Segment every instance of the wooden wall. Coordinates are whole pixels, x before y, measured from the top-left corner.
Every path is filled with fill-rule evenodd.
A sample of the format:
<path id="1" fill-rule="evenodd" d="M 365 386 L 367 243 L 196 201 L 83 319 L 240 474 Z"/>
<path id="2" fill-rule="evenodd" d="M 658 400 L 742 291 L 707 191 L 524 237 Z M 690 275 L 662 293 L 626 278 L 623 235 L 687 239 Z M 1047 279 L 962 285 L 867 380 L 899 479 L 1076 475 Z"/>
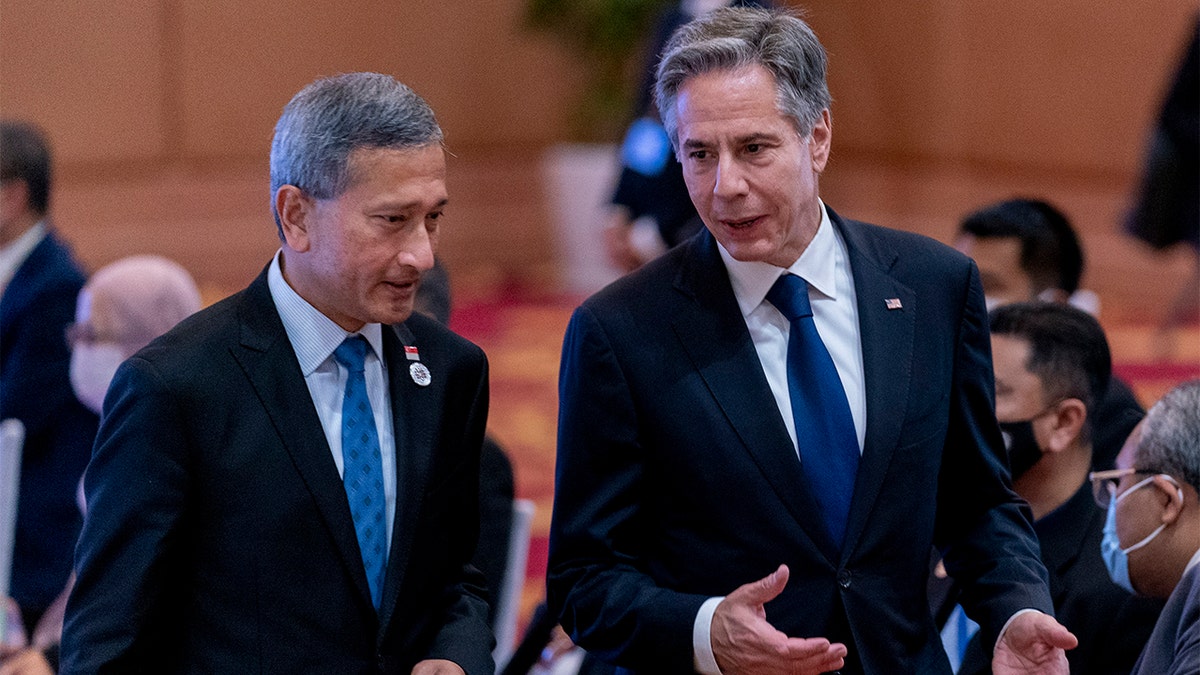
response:
<path id="1" fill-rule="evenodd" d="M 411 0 L 259 0 L 204 2 L 193 0 L 5 0 L 0 8 L 0 115 L 36 120 L 50 132 L 59 159 L 55 219 L 91 267 L 131 252 L 154 251 L 177 257 L 215 293 L 236 289 L 254 274 L 277 244 L 268 213 L 266 162 L 273 122 L 295 90 L 319 75 L 367 69 L 393 73 L 423 94 L 437 110 L 451 149 L 452 218 L 443 249 L 452 266 L 472 279 L 545 282 L 560 278 L 554 228 L 547 213 L 540 162 L 546 147 L 568 138 L 571 106 L 583 82 L 581 65 L 559 43 L 521 28 L 522 0 L 419 2 Z M 1019 193 L 1045 196 L 1065 207 L 1096 249 L 1089 284 L 1118 298 L 1130 284 L 1110 282 L 1110 273 L 1156 262 L 1124 239 L 1115 229 L 1136 177 L 1153 115 L 1197 9 L 1194 0 L 1085 1 L 959 0 L 860 3 L 813 0 L 804 4 L 831 57 L 835 153 L 822 190 L 842 212 L 947 238 L 958 217 L 978 204 Z"/>

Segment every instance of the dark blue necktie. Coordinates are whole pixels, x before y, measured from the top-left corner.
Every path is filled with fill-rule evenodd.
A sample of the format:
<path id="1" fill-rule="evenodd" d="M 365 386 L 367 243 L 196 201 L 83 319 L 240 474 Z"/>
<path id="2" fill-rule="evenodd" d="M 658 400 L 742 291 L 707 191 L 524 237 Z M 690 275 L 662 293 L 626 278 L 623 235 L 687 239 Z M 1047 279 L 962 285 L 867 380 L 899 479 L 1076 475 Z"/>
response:
<path id="1" fill-rule="evenodd" d="M 810 306 L 807 282 L 793 274 L 783 274 L 772 287 L 766 297 L 790 322 L 787 356 L 787 381 L 801 463 L 833 541 L 840 548 L 844 535 L 860 454 L 856 433 L 846 394 L 832 359 L 817 331 Z"/>
<path id="2" fill-rule="evenodd" d="M 374 607 L 379 609 L 387 557 L 387 535 L 382 465 L 377 429 L 366 389 L 364 374 L 365 355 L 369 345 L 361 335 L 348 337 L 335 351 L 333 356 L 348 372 L 343 401 L 342 424 L 343 479 Z"/>

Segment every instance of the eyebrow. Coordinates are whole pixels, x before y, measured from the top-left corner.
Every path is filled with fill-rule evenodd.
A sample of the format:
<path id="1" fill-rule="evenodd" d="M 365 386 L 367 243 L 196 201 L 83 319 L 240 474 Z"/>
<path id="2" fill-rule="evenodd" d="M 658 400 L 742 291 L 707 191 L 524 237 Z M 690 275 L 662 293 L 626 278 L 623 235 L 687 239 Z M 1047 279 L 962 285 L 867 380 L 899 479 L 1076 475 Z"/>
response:
<path id="1" fill-rule="evenodd" d="M 780 137 L 774 134 L 762 132 L 758 132 L 736 137 L 734 140 L 737 145 L 748 145 L 746 144 L 769 142 L 776 143 L 780 141 Z M 686 149 L 691 149 L 707 147 L 712 144 L 704 141 L 689 138 L 684 141 L 682 147 Z"/>
<path id="2" fill-rule="evenodd" d="M 373 206 L 371 210 L 390 210 L 405 211 L 418 210 L 422 208 L 422 202 L 418 200 L 403 202 L 399 203 L 395 202 L 382 202 Z M 450 202 L 448 197 L 440 200 L 429 209 L 434 210 L 443 208 Z"/>

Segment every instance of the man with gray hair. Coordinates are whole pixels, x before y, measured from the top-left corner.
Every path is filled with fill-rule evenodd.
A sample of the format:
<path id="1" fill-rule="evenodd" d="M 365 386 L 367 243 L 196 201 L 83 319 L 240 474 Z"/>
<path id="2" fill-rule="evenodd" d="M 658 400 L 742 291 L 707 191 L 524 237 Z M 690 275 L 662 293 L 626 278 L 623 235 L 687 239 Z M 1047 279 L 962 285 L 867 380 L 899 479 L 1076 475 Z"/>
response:
<path id="1" fill-rule="evenodd" d="M 108 390 L 101 428 L 85 481 L 88 513 L 77 551 L 77 582 L 69 601 L 62 645 L 63 672 L 319 672 L 433 675 L 490 674 L 492 640 L 480 574 L 469 565 L 477 537 L 479 459 L 487 408 L 487 367 L 483 352 L 434 321 L 411 312 L 420 276 L 432 267 L 439 226 L 447 200 L 442 133 L 428 105 L 406 86 L 383 74 L 357 73 L 318 80 L 300 91 L 282 111 L 271 150 L 272 205 L 282 248 L 249 288 L 194 315 L 123 363 Z"/>
<path id="2" fill-rule="evenodd" d="M 841 218 L 818 198 L 818 181 L 830 155 L 831 131 L 824 49 L 805 22 L 784 11 L 724 8 L 681 27 L 670 40 L 658 70 L 657 105 L 705 230 L 584 302 L 568 325 L 560 374 L 560 421 L 556 488 L 548 576 L 548 599 L 576 643 L 624 668 L 649 673 L 950 673 L 950 667 L 926 605 L 927 554 L 935 544 L 964 590 L 961 603 L 980 624 L 996 673 L 1067 673 L 1064 649 L 1076 646 L 1075 636 L 1056 622 L 1028 508 L 1011 489 L 1007 459 L 996 421 L 986 313 L 977 270 L 967 258 L 929 239 Z"/>
<path id="3" fill-rule="evenodd" d="M 1111 580 L 1130 591 L 1147 596 L 1168 599 L 1133 670 L 1134 675 L 1190 675 L 1200 672 L 1200 380 L 1187 381 L 1168 392 L 1153 407 L 1132 433 L 1116 459 L 1116 469 L 1091 474 L 1096 501 L 1108 512 L 1101 549 Z"/>

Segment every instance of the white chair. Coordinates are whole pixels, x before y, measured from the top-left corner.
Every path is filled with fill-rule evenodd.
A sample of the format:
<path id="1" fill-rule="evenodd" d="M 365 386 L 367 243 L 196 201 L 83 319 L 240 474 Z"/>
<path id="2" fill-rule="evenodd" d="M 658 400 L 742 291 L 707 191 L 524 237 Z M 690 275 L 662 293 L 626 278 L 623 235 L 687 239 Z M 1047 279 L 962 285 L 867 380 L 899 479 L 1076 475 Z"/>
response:
<path id="1" fill-rule="evenodd" d="M 8 596 L 13 556 L 21 461 L 25 430 L 21 421 L 14 418 L 0 422 L 0 602 L 4 602 Z M 8 622 L 4 618 L 6 612 L 0 611 L 0 644 L 5 644 L 5 634 Z"/>
<path id="2" fill-rule="evenodd" d="M 522 594 L 525 581 L 533 517 L 536 509 L 535 503 L 527 499 L 515 499 L 513 505 L 513 515 L 503 579 L 495 596 L 497 605 L 493 628 L 496 639 L 496 646 L 493 652 L 497 673 L 505 666 L 514 653 L 518 639 L 517 626 Z"/>

